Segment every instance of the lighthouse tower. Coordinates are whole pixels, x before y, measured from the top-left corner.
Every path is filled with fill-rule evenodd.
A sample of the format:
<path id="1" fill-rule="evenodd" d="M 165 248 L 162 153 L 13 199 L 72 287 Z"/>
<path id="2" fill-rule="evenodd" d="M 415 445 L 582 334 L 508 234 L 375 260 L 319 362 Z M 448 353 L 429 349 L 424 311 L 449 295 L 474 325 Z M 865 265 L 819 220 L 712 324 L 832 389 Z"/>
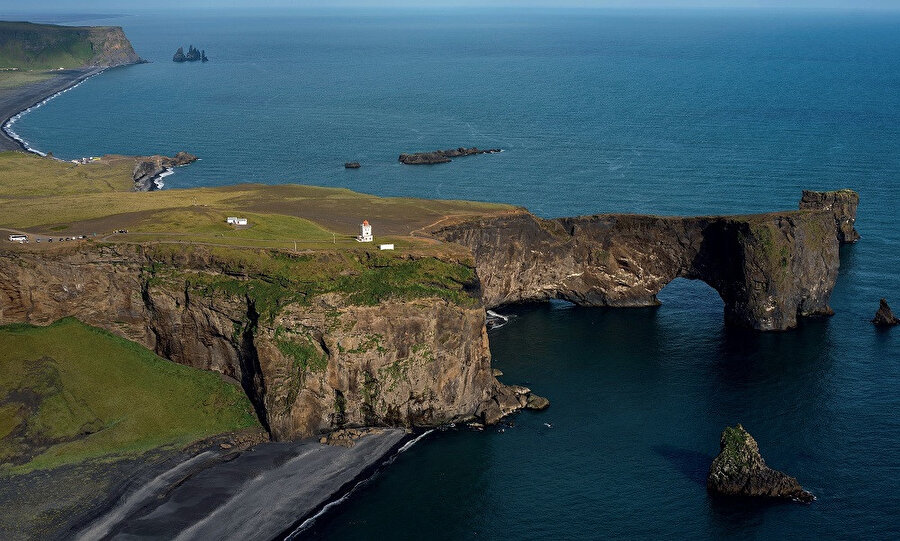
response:
<path id="1" fill-rule="evenodd" d="M 358 242 L 373 242 L 372 228 L 368 221 L 364 220 L 360 226 L 361 230 L 361 234 L 357 238 Z"/>

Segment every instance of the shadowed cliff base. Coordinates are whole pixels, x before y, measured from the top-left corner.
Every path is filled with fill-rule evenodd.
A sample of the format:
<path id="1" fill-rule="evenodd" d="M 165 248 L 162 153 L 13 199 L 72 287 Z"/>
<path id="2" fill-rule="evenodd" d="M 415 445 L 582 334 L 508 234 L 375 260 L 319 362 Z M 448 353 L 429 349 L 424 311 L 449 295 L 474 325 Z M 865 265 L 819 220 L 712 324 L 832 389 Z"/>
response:
<path id="1" fill-rule="evenodd" d="M 859 196 L 849 189 L 835 192 L 804 192 L 801 210 L 742 216 L 672 217 L 637 215 L 602 215 L 544 220 L 527 213 L 469 220 L 432 229 L 434 237 L 468 246 L 473 253 L 487 309 L 509 303 L 562 299 L 584 306 L 636 307 L 658 305 L 657 294 L 667 284 L 677 277 L 703 280 L 717 291 L 725 303 L 724 316 L 727 324 L 762 330 L 783 330 L 795 327 L 799 317 L 832 315 L 828 300 L 835 283 L 839 265 L 838 244 L 859 238 L 853 226 Z"/>

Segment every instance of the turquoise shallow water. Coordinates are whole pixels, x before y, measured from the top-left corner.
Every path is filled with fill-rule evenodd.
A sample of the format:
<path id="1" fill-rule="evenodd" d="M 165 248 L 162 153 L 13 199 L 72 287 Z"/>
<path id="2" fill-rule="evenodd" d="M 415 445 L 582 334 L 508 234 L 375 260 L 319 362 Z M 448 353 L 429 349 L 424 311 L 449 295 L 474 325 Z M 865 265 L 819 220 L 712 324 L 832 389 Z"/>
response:
<path id="1" fill-rule="evenodd" d="M 523 204 L 544 217 L 609 211 L 675 214 L 736 213 L 795 208 L 802 189 L 855 188 L 861 193 L 859 244 L 843 248 L 841 274 L 831 302 L 837 314 L 786 333 L 762 335 L 724 329 L 720 299 L 706 284 L 677 279 L 662 292 L 660 308 L 629 310 L 582 309 L 563 304 L 509 308 L 510 324 L 491 332 L 491 349 L 507 383 L 525 383 L 553 402 L 547 412 L 519 414 L 507 430 L 437 432 L 399 457 L 391 467 L 307 532 L 332 539 L 410 538 L 661 538 L 900 538 L 900 397 L 900 330 L 879 332 L 868 323 L 882 295 L 900 308 L 898 208 L 900 197 L 900 15 L 739 12 L 510 12 L 477 10 L 464 13 L 317 16 L 147 15 L 101 21 L 123 25 L 140 53 L 155 63 L 108 71 L 24 117 L 15 129 L 38 148 L 66 158 L 109 152 L 136 154 L 190 150 L 204 159 L 166 179 L 168 188 L 256 181 L 341 186 L 384 195 L 479 199 Z M 810 506 L 718 501 L 707 496 L 702 482 L 723 425 L 741 422 L 755 435 L 769 464 L 794 475 L 820 499 Z M 504 147 L 503 154 L 465 158 L 435 167 L 403 167 L 394 160 L 400 152 L 460 146 Z M 212 62 L 181 66 L 168 61 L 178 45 L 204 47 Z M 361 160 L 361 170 L 343 170 L 347 160 Z"/>

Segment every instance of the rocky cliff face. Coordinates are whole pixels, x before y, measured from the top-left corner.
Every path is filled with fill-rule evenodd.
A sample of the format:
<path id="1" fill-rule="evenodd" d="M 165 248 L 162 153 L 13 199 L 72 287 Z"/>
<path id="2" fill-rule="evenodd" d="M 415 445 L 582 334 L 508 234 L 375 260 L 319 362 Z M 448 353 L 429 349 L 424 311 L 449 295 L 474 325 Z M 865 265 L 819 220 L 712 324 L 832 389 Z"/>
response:
<path id="1" fill-rule="evenodd" d="M 851 190 L 845 189 L 836 191 L 820 192 L 804 190 L 799 206 L 799 210 L 818 210 L 829 211 L 833 214 L 838 240 L 842 243 L 854 243 L 860 239 L 860 234 L 854 229 L 859 199 L 859 195 Z"/>
<path id="2" fill-rule="evenodd" d="M 441 227 L 431 232 L 438 238 L 468 246 L 473 252 L 486 306 L 557 298 L 588 306 L 646 306 L 658 304 L 657 293 L 676 277 L 704 280 L 718 292 L 724 301 L 726 323 L 762 330 L 785 330 L 796 326 L 798 316 L 827 315 L 832 313 L 827 303 L 836 279 L 839 263 L 836 219 L 843 225 L 855 219 L 855 207 L 826 207 L 809 202 L 807 210 L 747 216 L 686 218 L 633 215 L 603 215 L 545 220 L 524 212 L 495 218 L 477 219 Z"/>
<path id="3" fill-rule="evenodd" d="M 261 305 L 263 296 L 207 287 L 213 278 L 243 279 L 218 273 L 214 257 L 199 247 L 183 258 L 163 257 L 142 246 L 79 246 L 0 253 L 0 323 L 23 322 L 45 324 L 70 315 L 133 340 L 176 362 L 223 373 L 240 381 L 262 420 L 276 439 L 295 439 L 342 427 L 367 425 L 428 426 L 463 420 L 495 421 L 503 414 L 526 405 L 527 393 L 501 385 L 492 375 L 483 307 L 477 302 L 467 307 L 437 298 L 421 298 L 362 305 L 337 292 L 317 295 L 308 302 L 289 302 L 275 309 Z"/>
<path id="4" fill-rule="evenodd" d="M 91 65 L 103 67 L 111 67 L 144 62 L 134 50 L 132 45 L 126 36 L 122 28 L 117 27 L 89 27 L 88 39 L 93 50 L 94 55 L 91 61 Z"/>

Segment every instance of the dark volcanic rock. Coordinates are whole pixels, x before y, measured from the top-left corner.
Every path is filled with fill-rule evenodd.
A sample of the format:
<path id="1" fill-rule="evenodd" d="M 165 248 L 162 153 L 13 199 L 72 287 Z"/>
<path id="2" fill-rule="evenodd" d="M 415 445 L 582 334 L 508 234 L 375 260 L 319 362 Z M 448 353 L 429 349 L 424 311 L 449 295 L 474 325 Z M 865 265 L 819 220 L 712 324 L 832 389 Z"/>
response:
<path id="1" fill-rule="evenodd" d="M 358 162 L 346 162 L 344 165 L 345 168 L 350 169 L 357 169 L 361 167 L 360 163 Z"/>
<path id="2" fill-rule="evenodd" d="M 888 304 L 883 297 L 880 301 L 880 306 L 875 315 L 872 321 L 873 324 L 880 327 L 887 327 L 900 325 L 900 319 L 894 316 Z"/>
<path id="3" fill-rule="evenodd" d="M 799 207 L 800 210 L 825 210 L 833 213 L 839 242 L 844 243 L 853 243 L 859 240 L 860 236 L 854 227 L 859 199 L 859 195 L 855 191 L 846 189 L 836 191 L 822 192 L 804 190 L 802 196 Z"/>
<path id="4" fill-rule="evenodd" d="M 537 396 L 539 395 L 530 394 L 527 400 L 526 407 L 528 409 L 540 411 L 548 408 L 550 404 L 549 400 L 543 397 Z"/>
<path id="5" fill-rule="evenodd" d="M 169 157 L 158 155 L 140 158 L 138 160 L 133 171 L 134 191 L 150 191 L 154 189 L 155 185 L 154 181 L 164 172 L 178 166 L 186 165 L 197 160 L 197 157 L 187 152 L 182 151 L 177 153 L 174 157 Z"/>
<path id="6" fill-rule="evenodd" d="M 726 427 L 722 434 L 720 443 L 721 451 L 711 464 L 707 481 L 708 490 L 715 493 L 731 496 L 741 496 L 789 499 L 805 503 L 813 502 L 816 497 L 802 488 L 795 478 L 770 468 L 766 465 L 759 452 L 757 442 L 739 423 L 736 427 Z"/>
<path id="7" fill-rule="evenodd" d="M 198 61 L 207 62 L 208 60 L 204 51 L 199 50 L 190 45 L 187 53 L 184 52 L 183 47 L 179 47 L 173 57 L 173 62 L 193 62 Z"/>
<path id="8" fill-rule="evenodd" d="M 426 152 L 407 154 L 400 154 L 397 160 L 404 164 L 413 165 L 427 165 L 450 162 L 455 157 L 489 153 L 496 153 L 501 152 L 501 149 L 479 149 L 475 147 L 469 148 L 460 147 L 455 149 L 441 150 Z"/>
<path id="9" fill-rule="evenodd" d="M 761 330 L 783 330 L 795 327 L 800 316 L 830 315 L 829 300 L 839 266 L 837 229 L 832 209 L 798 211 L 742 216 L 672 217 L 637 215 L 601 215 L 545 220 L 523 211 L 495 217 L 466 219 L 454 224 L 443 224 L 430 232 L 434 237 L 471 248 L 487 309 L 507 304 L 547 300 L 556 298 L 587 306 L 633 307 L 658 305 L 657 293 L 675 278 L 699 279 L 710 285 L 723 298 L 726 323 Z"/>

